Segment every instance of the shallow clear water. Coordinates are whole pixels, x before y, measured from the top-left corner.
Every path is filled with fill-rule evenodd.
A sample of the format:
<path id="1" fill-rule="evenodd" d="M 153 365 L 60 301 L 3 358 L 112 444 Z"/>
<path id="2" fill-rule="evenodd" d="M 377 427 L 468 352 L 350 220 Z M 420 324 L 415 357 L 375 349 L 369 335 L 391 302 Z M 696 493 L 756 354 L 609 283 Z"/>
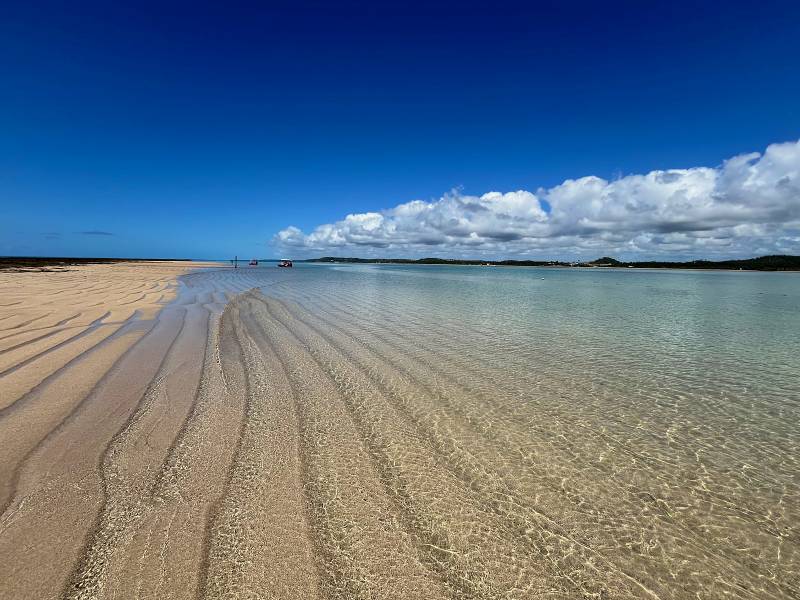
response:
<path id="1" fill-rule="evenodd" d="M 798 427 L 800 408 L 800 275 L 779 273 L 300 264 L 290 271 L 266 266 L 248 272 L 266 295 L 300 305 L 326 329 L 356 345 L 375 364 L 386 364 L 386 372 L 404 372 L 434 401 L 429 416 L 435 427 L 452 415 L 470 425 L 486 443 L 463 439 L 464 449 L 485 458 L 499 476 L 515 480 L 524 500 L 626 572 L 652 582 L 649 588 L 666 597 L 798 597 L 800 586 L 800 434 Z"/>

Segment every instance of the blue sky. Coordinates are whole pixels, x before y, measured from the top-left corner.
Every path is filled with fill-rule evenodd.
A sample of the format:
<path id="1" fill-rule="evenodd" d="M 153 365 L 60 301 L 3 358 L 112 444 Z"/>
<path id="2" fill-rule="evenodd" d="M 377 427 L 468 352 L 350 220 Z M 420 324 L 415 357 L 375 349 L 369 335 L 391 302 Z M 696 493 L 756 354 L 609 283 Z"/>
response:
<path id="1" fill-rule="evenodd" d="M 564 257 L 611 250 L 623 255 L 740 255 L 761 250 L 791 251 L 798 246 L 796 175 L 794 146 L 780 146 L 766 162 L 768 147 L 800 138 L 800 4 L 770 1 L 755 3 L 425 3 L 416 4 L 279 3 L 23 4 L 6 7 L 0 30 L 0 254 L 157 257 L 312 256 L 316 254 Z M 751 201 L 752 186 L 719 188 L 719 183 L 698 184 L 693 170 L 665 201 L 662 188 L 645 197 L 627 177 L 661 170 L 707 168 L 714 181 L 741 175 L 724 169 L 724 161 L 752 151 L 764 154 L 739 168 L 755 171 L 761 196 Z M 736 211 L 686 211 L 696 230 L 674 215 L 688 196 L 695 203 L 725 192 L 743 205 Z M 588 177 L 632 183 L 615 187 L 586 185 L 595 195 L 565 198 L 564 181 Z M 618 215 L 616 208 L 632 204 L 663 216 L 662 220 Z M 557 205 L 569 227 L 535 228 L 549 218 L 551 197 Z M 397 209 L 415 200 L 426 202 L 415 219 L 397 218 Z M 468 217 L 473 207 L 495 213 L 491 226 Z M 593 202 L 618 218 L 583 214 Z M 530 192 L 496 203 L 490 193 Z M 374 215 L 362 218 L 355 234 L 346 215 Z M 627 234 L 614 237 L 621 221 Z"/>

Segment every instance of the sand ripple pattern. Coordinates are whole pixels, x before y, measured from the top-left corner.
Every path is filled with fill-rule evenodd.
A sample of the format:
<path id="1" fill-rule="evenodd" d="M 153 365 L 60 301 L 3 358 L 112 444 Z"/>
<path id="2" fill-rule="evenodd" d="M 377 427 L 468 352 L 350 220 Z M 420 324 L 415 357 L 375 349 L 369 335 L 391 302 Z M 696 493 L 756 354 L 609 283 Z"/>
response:
<path id="1" fill-rule="evenodd" d="M 111 272 L 86 274 L 95 292 L 70 296 L 69 286 L 49 284 L 36 309 L 21 313 L 15 303 L 27 295 L 3 293 L 0 330 L 0 377 L 11 382 L 0 409 L 4 495 L 0 529 L 0 596 L 12 598 L 227 598 L 414 599 L 637 598 L 655 600 L 702 598 L 771 599 L 800 598 L 799 509 L 796 431 L 783 421 L 797 416 L 793 390 L 779 377 L 756 379 L 753 392 L 739 390 L 740 379 L 722 368 L 717 393 L 691 391 L 692 373 L 640 375 L 636 360 L 615 375 L 597 350 L 602 340 L 568 339 L 570 328 L 516 323 L 502 334 L 488 314 L 467 320 L 436 293 L 426 311 L 408 300 L 408 285 L 361 286 L 331 270 L 265 268 L 204 270 L 176 278 L 178 271 L 130 273 L 117 296 L 100 293 L 115 286 Z M 565 369 L 552 344 L 565 343 L 584 373 Z"/>

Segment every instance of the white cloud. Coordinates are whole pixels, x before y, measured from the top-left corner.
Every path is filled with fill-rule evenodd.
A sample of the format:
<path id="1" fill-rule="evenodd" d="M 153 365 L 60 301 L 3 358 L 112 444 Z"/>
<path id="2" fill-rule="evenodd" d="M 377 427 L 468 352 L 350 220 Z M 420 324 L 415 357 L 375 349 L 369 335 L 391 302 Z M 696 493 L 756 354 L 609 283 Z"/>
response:
<path id="1" fill-rule="evenodd" d="M 732 157 L 717 168 L 702 167 L 651 172 L 643 175 L 630 175 L 611 181 L 592 176 L 566 181 L 551 188 L 536 191 L 490 192 L 477 197 L 452 191 L 435 201 L 414 200 L 386 210 L 348 215 L 338 222 L 317 226 L 309 235 L 291 226 L 279 232 L 272 241 L 283 249 L 293 249 L 305 255 L 320 254 L 402 256 L 515 256 L 568 257 L 602 253 L 623 256 L 699 256 L 705 257 L 764 254 L 770 252 L 800 254 L 800 141 L 769 145 L 763 154 L 753 153 Z"/>

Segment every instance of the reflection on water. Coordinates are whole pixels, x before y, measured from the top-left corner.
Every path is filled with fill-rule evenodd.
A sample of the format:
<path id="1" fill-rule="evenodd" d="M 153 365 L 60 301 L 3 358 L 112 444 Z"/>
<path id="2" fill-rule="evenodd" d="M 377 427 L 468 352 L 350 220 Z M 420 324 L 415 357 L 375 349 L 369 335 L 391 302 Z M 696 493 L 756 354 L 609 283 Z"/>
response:
<path id="1" fill-rule="evenodd" d="M 299 304 L 325 328 L 357 349 L 352 356 L 370 368 L 405 374 L 428 398 L 431 427 L 459 418 L 477 437 L 463 440 L 463 448 L 504 481 L 512 481 L 520 501 L 563 527 L 567 538 L 592 549 L 597 570 L 606 563 L 648 583 L 647 594 L 663 597 L 800 597 L 800 486 L 798 417 L 800 396 L 800 277 L 794 274 L 514 268 L 298 265 L 292 272 L 265 267 L 248 272 L 266 295 Z"/>

